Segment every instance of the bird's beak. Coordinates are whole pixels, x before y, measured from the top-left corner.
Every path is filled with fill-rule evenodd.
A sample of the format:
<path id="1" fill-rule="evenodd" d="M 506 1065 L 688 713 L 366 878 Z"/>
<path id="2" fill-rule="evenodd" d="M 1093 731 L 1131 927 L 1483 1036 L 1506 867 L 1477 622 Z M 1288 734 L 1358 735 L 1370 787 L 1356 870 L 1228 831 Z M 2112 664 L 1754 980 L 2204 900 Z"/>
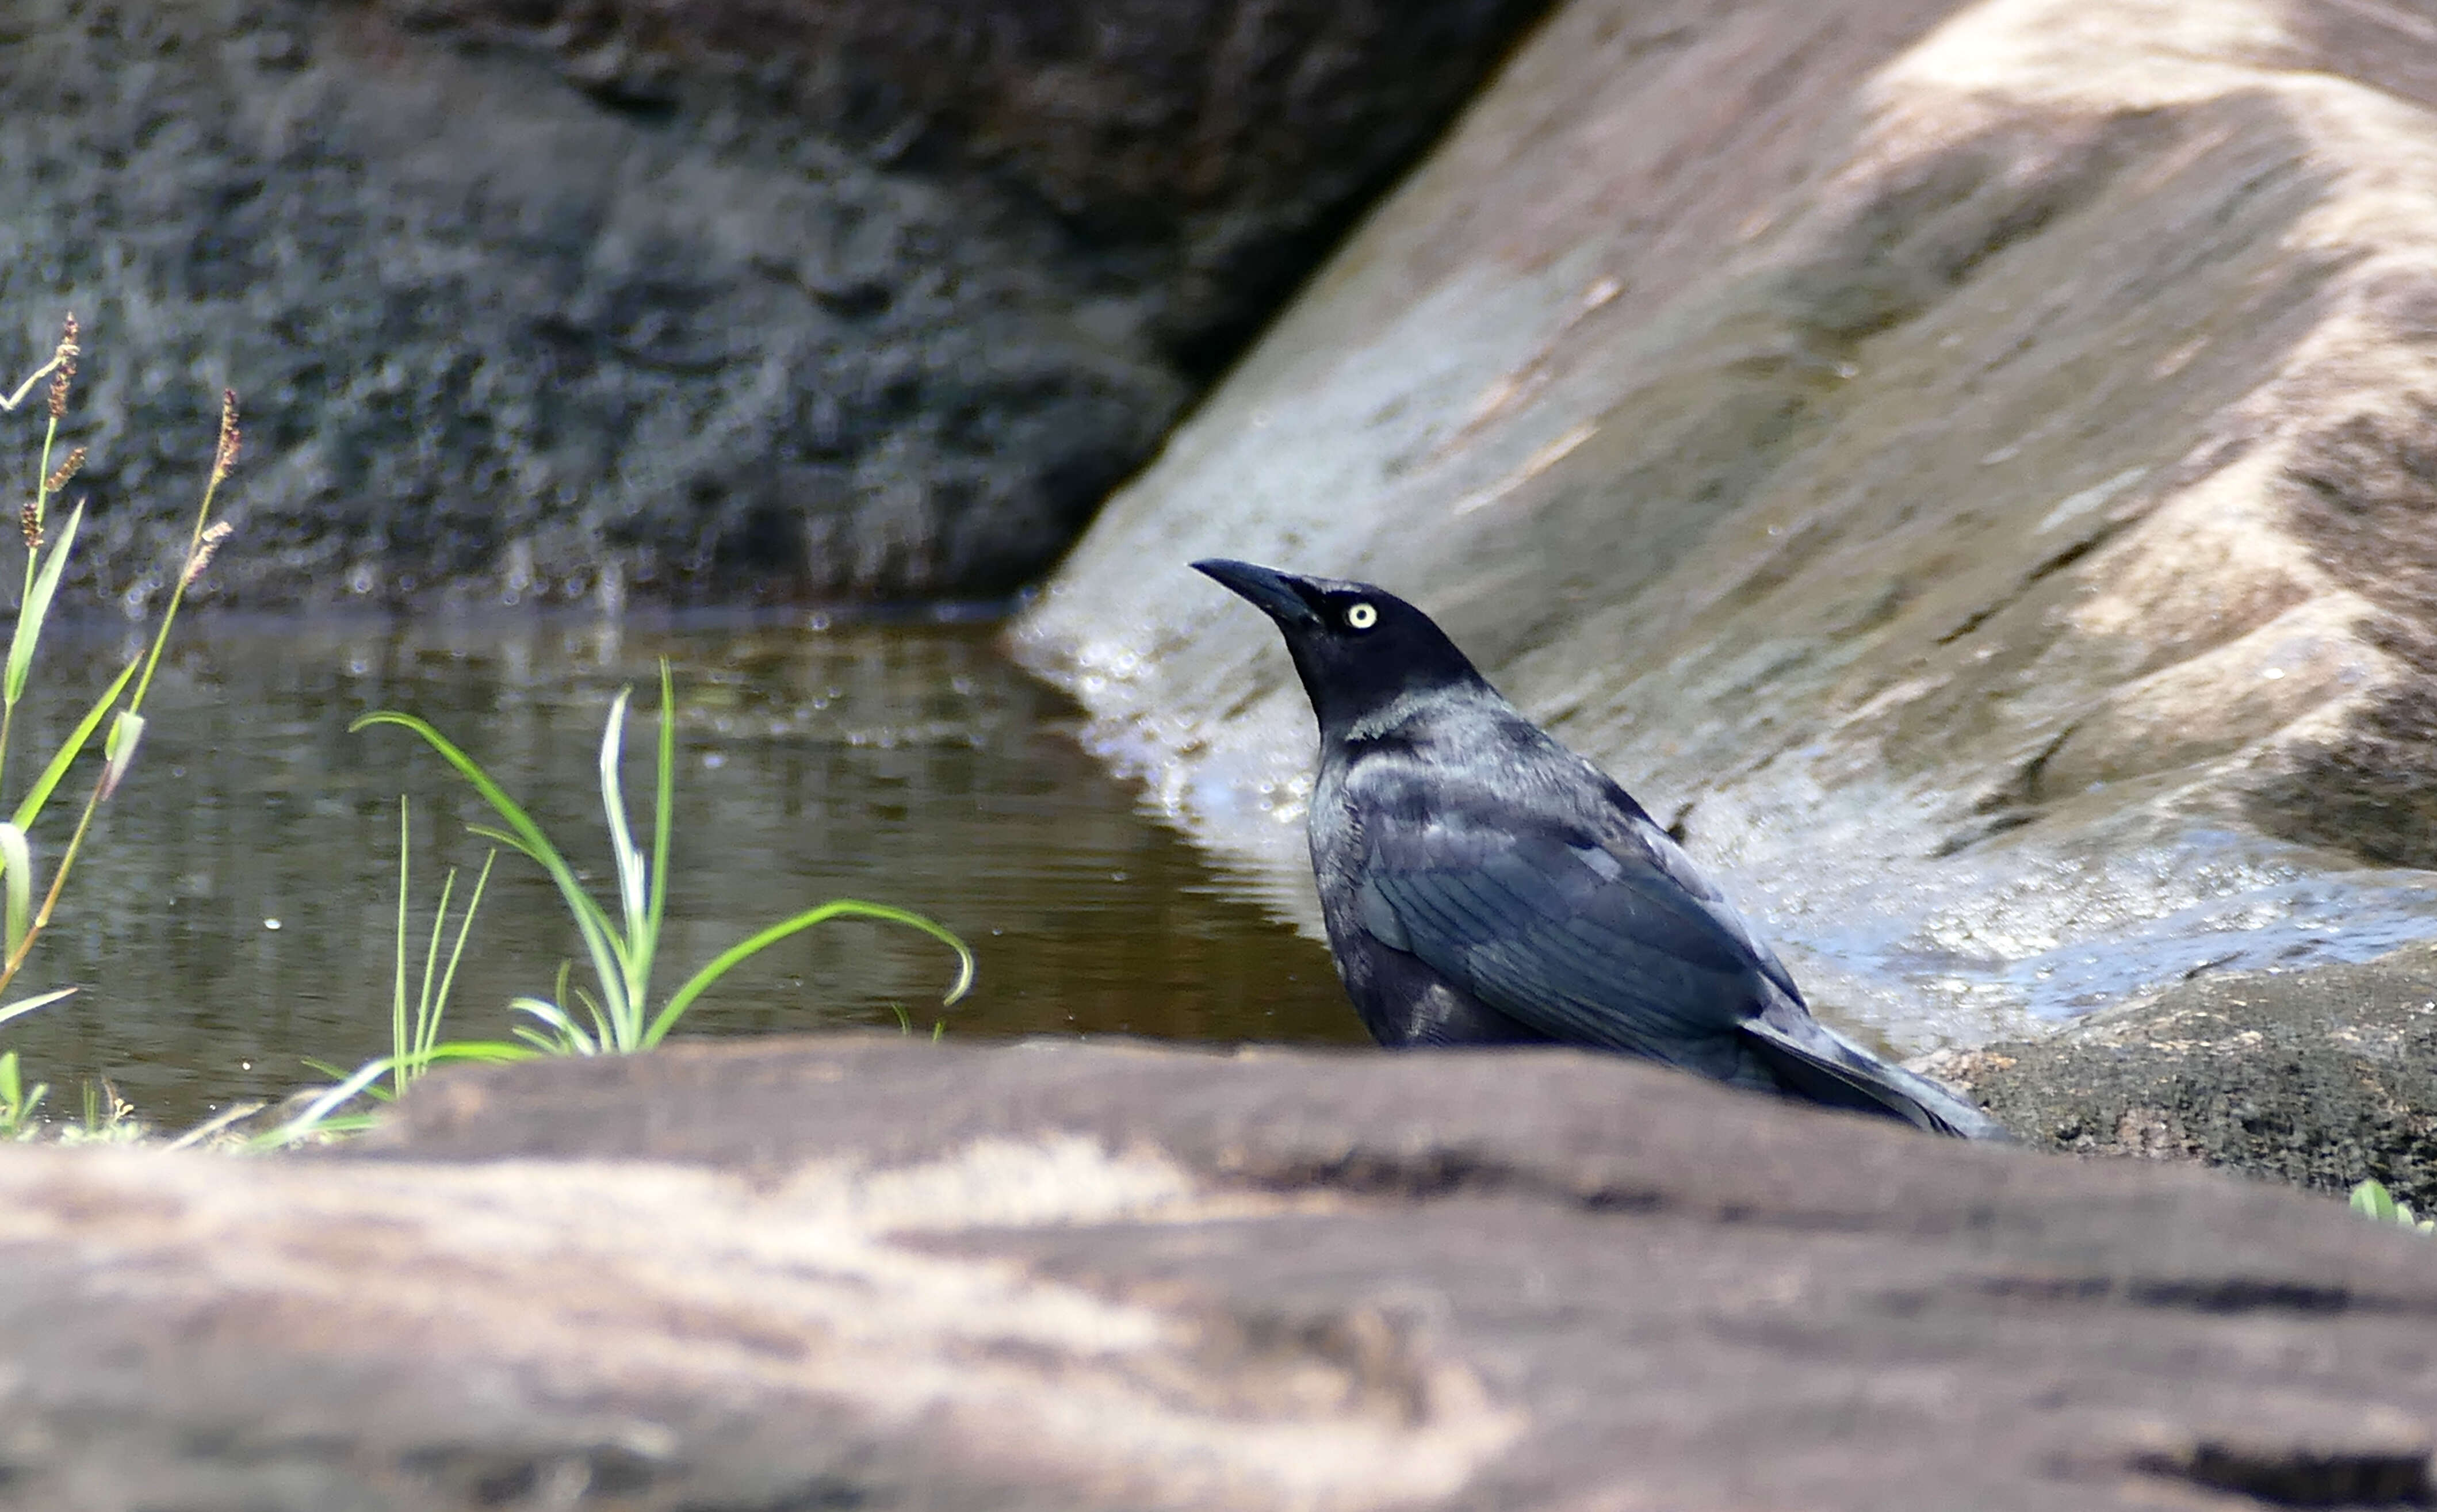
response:
<path id="1" fill-rule="evenodd" d="M 1193 562 L 1191 566 L 1254 605 L 1286 629 L 1314 627 L 1320 623 L 1318 614 L 1298 589 L 1297 579 L 1268 568 L 1228 559 L 1208 559 Z"/>

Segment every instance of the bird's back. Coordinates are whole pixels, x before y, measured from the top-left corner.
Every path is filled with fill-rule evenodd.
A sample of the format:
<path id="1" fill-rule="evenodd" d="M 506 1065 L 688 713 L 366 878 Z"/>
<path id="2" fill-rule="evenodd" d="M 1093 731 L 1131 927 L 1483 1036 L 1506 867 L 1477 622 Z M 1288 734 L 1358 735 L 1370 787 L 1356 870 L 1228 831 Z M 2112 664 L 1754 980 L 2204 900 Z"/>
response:
<path id="1" fill-rule="evenodd" d="M 1421 1038 L 1399 1018 L 1430 1020 L 1432 1044 L 1450 1037 L 1435 1021 L 1451 1016 L 1492 1039 L 1555 1039 L 1645 1054 L 1732 1081 L 1754 1078 L 1734 1030 L 1770 996 L 1772 976 L 1791 994 L 1793 982 L 1720 894 L 1627 794 L 1485 687 L 1407 700 L 1327 744 L 1313 797 L 1308 835 L 1332 944 L 1343 963 L 1377 957 L 1382 948 L 1429 966 L 1418 977 L 1394 961 L 1375 963 L 1369 1002 L 1353 970 L 1347 983 L 1366 1019 L 1389 1026 L 1390 1044 Z M 1489 1016 L 1446 1013 L 1444 992 L 1411 1002 L 1427 987 L 1446 987 L 1478 1002 Z"/>

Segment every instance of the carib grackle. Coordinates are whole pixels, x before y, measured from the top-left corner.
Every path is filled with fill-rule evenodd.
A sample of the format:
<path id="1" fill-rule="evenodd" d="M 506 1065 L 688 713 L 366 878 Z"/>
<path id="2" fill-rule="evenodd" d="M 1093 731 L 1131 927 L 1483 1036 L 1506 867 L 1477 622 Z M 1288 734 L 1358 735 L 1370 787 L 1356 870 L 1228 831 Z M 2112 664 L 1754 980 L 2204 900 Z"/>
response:
<path id="1" fill-rule="evenodd" d="M 1539 729 L 1490 686 L 1429 617 L 1377 587 L 1299 575 L 1230 560 L 1202 560 L 1193 566 L 1262 610 L 1278 625 L 1318 718 L 1321 760 L 1307 817 L 1309 846 L 1331 949 L 1353 1005 L 1373 1037 L 1387 1046 L 1558 1043 L 1639 1055 L 1741 1087 L 1902 1119 L 1924 1129 L 1967 1137 L 2006 1137 L 1991 1117 L 1940 1084 L 1884 1062 L 1815 1020 L 1790 974 L 1722 893 L 1618 783 Z"/>

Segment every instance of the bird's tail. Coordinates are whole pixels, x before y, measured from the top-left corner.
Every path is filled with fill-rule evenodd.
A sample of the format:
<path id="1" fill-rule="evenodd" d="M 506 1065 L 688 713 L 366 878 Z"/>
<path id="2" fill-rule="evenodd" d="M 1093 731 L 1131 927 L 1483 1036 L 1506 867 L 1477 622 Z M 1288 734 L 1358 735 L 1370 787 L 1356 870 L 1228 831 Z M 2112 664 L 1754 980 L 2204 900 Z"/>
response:
<path id="1" fill-rule="evenodd" d="M 1805 1014 L 1770 1014 L 1747 1021 L 1743 1027 L 1752 1048 L 1782 1084 L 1811 1100 L 1901 1118 L 1927 1131 L 1971 1139 L 2009 1140 L 2012 1136 L 1986 1112 L 1940 1083 L 1883 1061 Z"/>

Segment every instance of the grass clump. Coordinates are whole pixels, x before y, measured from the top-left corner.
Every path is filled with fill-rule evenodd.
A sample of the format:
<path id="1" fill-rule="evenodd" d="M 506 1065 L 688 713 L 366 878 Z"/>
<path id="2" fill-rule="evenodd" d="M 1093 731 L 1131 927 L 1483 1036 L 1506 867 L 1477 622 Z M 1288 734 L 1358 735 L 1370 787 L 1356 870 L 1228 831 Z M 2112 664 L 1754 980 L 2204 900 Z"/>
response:
<path id="1" fill-rule="evenodd" d="M 539 865 L 554 883 L 584 947 L 589 982 L 576 982 L 573 962 L 562 963 L 552 996 L 517 996 L 510 1007 L 531 1021 L 514 1026 L 514 1040 L 443 1040 L 440 1026 L 491 863 L 487 858 L 443 958 L 454 872 L 444 882 L 414 992 L 410 993 L 406 810 L 401 806 L 400 901 L 393 975 L 393 1050 L 342 1079 L 257 1142 L 272 1146 L 364 1126 L 369 1115 L 332 1116 L 359 1094 L 392 1099 L 437 1063 L 459 1060 L 499 1062 L 537 1056 L 636 1053 L 658 1046 L 698 1000 L 737 966 L 787 938 L 834 919 L 859 918 L 899 924 L 936 939 L 954 953 L 957 967 L 941 1006 L 956 1004 L 973 985 L 974 965 L 970 948 L 943 926 L 909 910 L 851 899 L 832 900 L 772 923 L 714 956 L 661 1000 L 652 993 L 670 881 L 676 722 L 671 670 L 663 659 L 649 853 L 637 842 L 623 788 L 623 737 L 632 689 L 619 692 L 605 725 L 598 761 L 600 798 L 616 876 L 615 897 L 606 905 L 587 888 L 555 843 L 482 765 L 430 724 L 412 714 L 383 710 L 359 718 L 349 730 L 392 726 L 416 734 L 482 799 L 500 822 L 469 829 Z"/>
<path id="2" fill-rule="evenodd" d="M 636 843 L 622 783 L 622 742 L 631 688 L 617 694 L 605 723 L 599 756 L 600 795 L 616 874 L 615 913 L 593 897 L 546 834 L 480 765 L 430 724 L 411 714 L 384 711 L 362 716 L 350 730 L 391 725 L 415 733 L 478 793 L 505 827 L 472 826 L 475 833 L 536 862 L 552 877 L 583 942 L 591 984 L 570 986 L 571 970 L 563 967 L 552 997 L 520 996 L 511 1005 L 535 1022 L 516 1027 L 516 1036 L 544 1053 L 581 1055 L 637 1052 L 657 1046 L 699 997 L 739 964 L 788 937 L 837 918 L 862 918 L 896 923 L 928 935 L 955 952 L 958 968 L 942 1006 L 956 1002 L 972 986 L 973 963 L 970 950 L 945 927 L 908 910 L 850 899 L 833 900 L 778 922 L 724 950 L 655 1007 L 651 992 L 667 897 L 672 833 L 676 720 L 671 672 L 662 659 L 650 853 Z"/>

